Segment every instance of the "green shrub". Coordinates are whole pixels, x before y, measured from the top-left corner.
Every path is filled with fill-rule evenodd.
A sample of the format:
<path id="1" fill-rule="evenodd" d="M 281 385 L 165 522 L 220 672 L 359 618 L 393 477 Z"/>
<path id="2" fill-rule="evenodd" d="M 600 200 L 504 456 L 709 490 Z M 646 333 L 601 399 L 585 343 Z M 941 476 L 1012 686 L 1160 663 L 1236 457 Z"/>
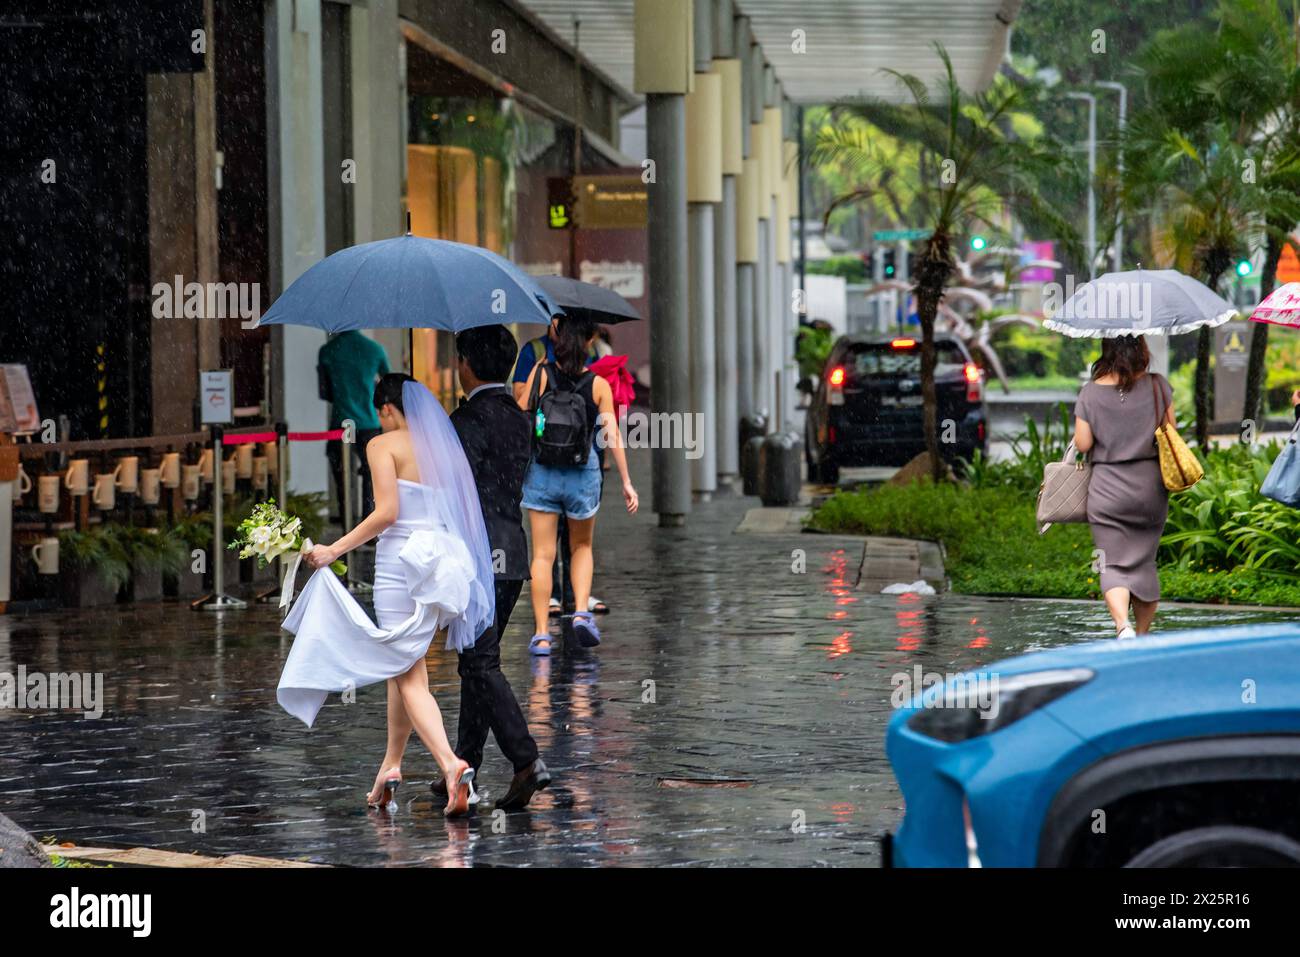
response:
<path id="1" fill-rule="evenodd" d="M 1041 431 L 1031 427 L 1016 445 L 1011 461 L 991 463 L 979 456 L 966 467 L 967 484 L 922 482 L 838 492 L 810 516 L 811 527 L 836 532 L 927 539 L 943 542 L 947 553 L 947 570 L 955 592 L 1071 598 L 1100 598 L 1099 581 L 1093 567 L 1093 544 L 1086 524 L 1058 525 L 1039 536 L 1035 519 L 1036 495 L 1042 472 L 1040 463 L 1059 458 L 1067 433 L 1051 426 Z M 1300 606 L 1300 512 L 1263 498 L 1257 491 L 1276 452 L 1276 446 L 1237 446 L 1213 451 L 1206 461 L 1206 477 L 1189 491 L 1170 496 L 1169 520 L 1157 556 L 1163 599 L 1201 602 Z"/>
<path id="2" fill-rule="evenodd" d="M 1007 460 L 991 462 L 978 449 L 964 468 L 964 475 L 973 486 L 981 488 L 1008 487 L 1036 495 L 1048 462 L 1061 461 L 1072 435 L 1073 423 L 1068 408 L 1061 403 L 1056 418 L 1048 417 L 1042 430 L 1030 416 L 1025 417 L 1025 432 L 1011 441 L 1011 455 Z"/>
<path id="3" fill-rule="evenodd" d="M 835 332 L 831 329 L 822 329 L 809 326 L 801 326 L 798 331 L 795 356 L 802 377 L 809 378 L 822 375 L 835 339 Z"/>
<path id="4" fill-rule="evenodd" d="M 860 255 L 841 255 L 822 260 L 812 260 L 807 263 L 807 272 L 811 274 L 838 276 L 844 278 L 847 282 L 857 284 L 869 282 L 869 273 L 866 263 Z"/>

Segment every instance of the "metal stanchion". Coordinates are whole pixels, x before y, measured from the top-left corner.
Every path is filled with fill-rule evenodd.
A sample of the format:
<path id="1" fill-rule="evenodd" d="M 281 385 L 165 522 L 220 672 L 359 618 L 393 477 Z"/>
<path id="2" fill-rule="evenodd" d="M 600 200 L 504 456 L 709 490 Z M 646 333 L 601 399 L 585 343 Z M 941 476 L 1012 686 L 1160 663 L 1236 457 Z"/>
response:
<path id="1" fill-rule="evenodd" d="M 287 508 L 286 497 L 287 482 L 286 478 L 288 449 L 288 428 L 286 423 L 278 422 L 275 424 L 276 440 L 276 505 L 283 511 Z M 276 559 L 277 573 L 277 584 L 257 595 L 258 602 L 278 601 L 286 571 L 289 563 L 283 555 Z"/>
<path id="2" fill-rule="evenodd" d="M 192 607 L 218 611 L 230 608 L 246 608 L 246 602 L 224 594 L 224 561 L 223 522 L 224 478 L 222 466 L 223 458 L 223 429 L 219 426 L 211 426 L 211 433 L 213 448 L 213 554 L 211 558 L 213 573 L 213 592 L 193 603 Z"/>
<path id="3" fill-rule="evenodd" d="M 346 535 L 353 528 L 353 504 L 354 478 L 352 468 L 352 443 L 349 436 L 355 434 L 352 421 L 348 420 L 343 423 L 343 436 L 341 440 L 341 454 L 342 506 L 342 535 Z M 352 563 L 348 562 L 344 577 L 346 586 L 350 591 L 353 587 L 352 572 Z"/>

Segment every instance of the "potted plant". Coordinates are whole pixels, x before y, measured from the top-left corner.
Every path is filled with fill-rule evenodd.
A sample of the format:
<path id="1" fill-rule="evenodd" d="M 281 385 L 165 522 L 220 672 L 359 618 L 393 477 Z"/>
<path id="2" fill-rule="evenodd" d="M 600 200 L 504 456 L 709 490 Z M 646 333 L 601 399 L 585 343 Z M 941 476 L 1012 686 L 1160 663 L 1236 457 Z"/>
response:
<path id="1" fill-rule="evenodd" d="M 164 594 L 169 597 L 192 598 L 202 594 L 207 573 L 207 560 L 211 559 L 212 537 L 211 514 L 204 512 L 182 516 L 166 530 L 167 535 L 177 542 L 184 553 L 184 561 L 173 571 L 164 570 Z M 195 571 L 195 551 L 201 551 L 206 558 L 199 571 Z"/>
<path id="2" fill-rule="evenodd" d="M 120 591 L 130 579 L 131 563 L 129 554 L 114 526 L 93 526 L 84 532 L 73 529 L 64 530 L 59 534 L 61 567 L 59 578 L 62 603 L 67 607 L 78 608 L 96 607 L 115 603 Z"/>
<path id="3" fill-rule="evenodd" d="M 149 601 L 161 599 L 164 594 L 164 581 L 166 577 L 177 578 L 188 569 L 189 553 L 186 542 L 180 537 L 158 528 L 138 527 L 121 527 L 118 532 L 124 542 L 131 561 L 131 574 L 127 596 L 130 601 Z"/>

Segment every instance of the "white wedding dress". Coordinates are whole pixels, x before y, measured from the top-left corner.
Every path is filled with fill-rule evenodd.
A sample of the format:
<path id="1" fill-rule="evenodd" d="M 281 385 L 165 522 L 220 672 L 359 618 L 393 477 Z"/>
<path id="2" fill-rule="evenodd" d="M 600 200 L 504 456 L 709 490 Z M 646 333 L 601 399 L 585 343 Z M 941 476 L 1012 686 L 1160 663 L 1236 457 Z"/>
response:
<path id="1" fill-rule="evenodd" d="M 398 519 L 376 538 L 374 604 L 379 625 L 375 625 L 329 567 L 318 569 L 309 580 L 281 626 L 296 636 L 276 690 L 279 704 L 310 727 L 329 693 L 353 690 L 401 675 L 425 656 L 436 633 L 446 629 L 448 650 L 464 651 L 494 618 L 493 581 L 486 532 L 471 471 L 447 415 L 423 386 L 407 382 L 402 395 L 422 483 L 398 479 Z"/>

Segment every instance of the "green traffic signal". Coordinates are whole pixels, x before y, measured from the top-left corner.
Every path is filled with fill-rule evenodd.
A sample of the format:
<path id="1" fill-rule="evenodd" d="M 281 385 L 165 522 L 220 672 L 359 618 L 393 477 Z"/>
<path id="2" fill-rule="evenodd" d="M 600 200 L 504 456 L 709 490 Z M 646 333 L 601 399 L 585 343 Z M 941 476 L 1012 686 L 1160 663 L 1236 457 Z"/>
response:
<path id="1" fill-rule="evenodd" d="M 1248 259 L 1241 259 L 1236 266 L 1236 271 L 1239 276 L 1244 277 L 1250 275 L 1253 269 L 1252 262 Z"/>
<path id="2" fill-rule="evenodd" d="M 971 237 L 970 245 L 973 250 L 980 251 L 984 249 L 987 245 L 985 237 L 978 235 Z"/>

